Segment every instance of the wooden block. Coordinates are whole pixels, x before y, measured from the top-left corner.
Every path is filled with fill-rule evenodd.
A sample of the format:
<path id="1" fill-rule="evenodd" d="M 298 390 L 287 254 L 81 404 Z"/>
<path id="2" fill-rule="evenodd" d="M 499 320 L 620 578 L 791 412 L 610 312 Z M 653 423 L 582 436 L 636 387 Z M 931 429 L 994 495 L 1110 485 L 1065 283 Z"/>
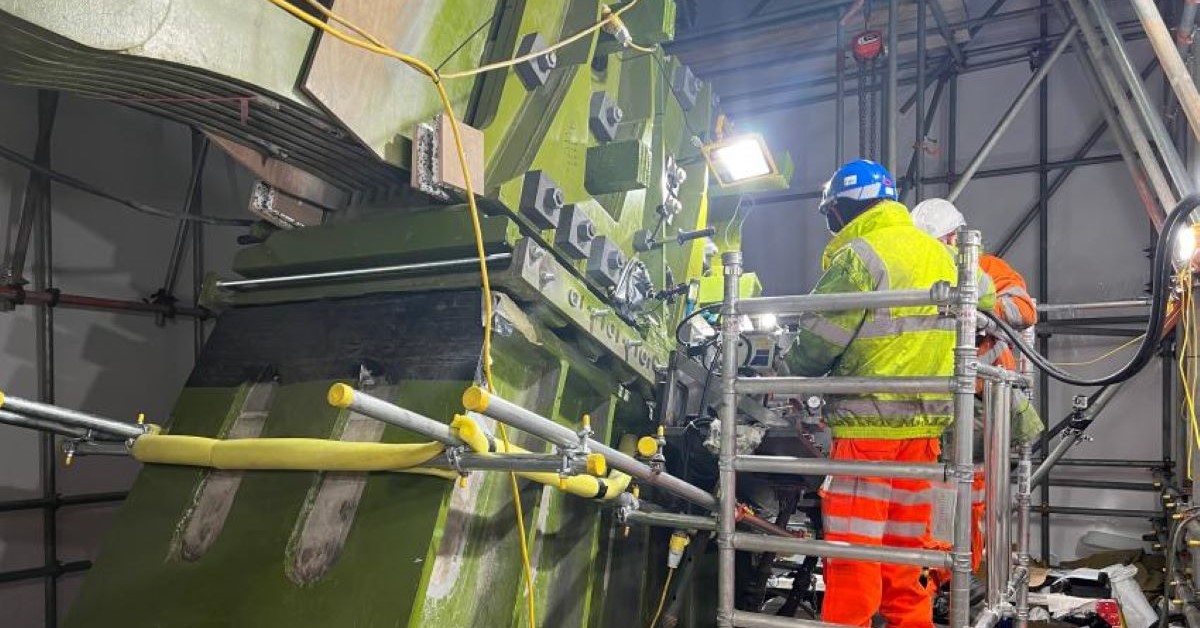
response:
<path id="1" fill-rule="evenodd" d="M 455 146 L 455 141 L 449 118 L 443 115 L 438 117 L 438 145 L 440 146 L 437 175 L 443 185 L 465 193 L 466 184 Z M 485 189 L 484 170 L 484 136 L 481 130 L 459 122 L 459 129 L 474 192 L 482 195 Z"/>

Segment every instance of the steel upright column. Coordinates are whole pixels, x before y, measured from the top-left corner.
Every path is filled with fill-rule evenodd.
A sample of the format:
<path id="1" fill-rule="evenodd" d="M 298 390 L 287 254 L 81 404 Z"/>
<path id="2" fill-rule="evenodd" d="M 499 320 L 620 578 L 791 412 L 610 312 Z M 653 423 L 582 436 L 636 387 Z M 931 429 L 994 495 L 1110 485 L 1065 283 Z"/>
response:
<path id="1" fill-rule="evenodd" d="M 841 20 L 847 14 L 843 12 L 836 25 L 836 85 L 834 147 L 834 163 L 833 168 L 839 168 L 844 162 L 845 110 L 845 82 L 846 62 L 845 27 Z"/>
<path id="2" fill-rule="evenodd" d="M 910 184 L 915 192 L 915 202 L 920 202 L 924 197 L 924 186 L 923 179 L 925 171 L 924 148 L 925 133 L 924 128 L 925 124 L 926 56 L 926 15 L 927 9 L 926 0 L 917 0 L 917 81 L 915 126 L 916 130 L 915 145 L 916 166 L 913 180 Z M 948 45 L 954 46 L 952 39 L 947 39 Z"/>
<path id="3" fill-rule="evenodd" d="M 971 504 L 974 473 L 973 454 L 974 402 L 975 383 L 978 363 L 975 345 L 978 290 L 976 271 L 978 267 L 981 242 L 980 232 L 963 229 L 959 235 L 958 284 L 959 298 L 956 316 L 957 339 L 955 348 L 954 419 L 954 461 L 952 475 L 957 484 L 952 562 L 950 628 L 966 628 L 969 622 L 971 578 Z"/>
<path id="4" fill-rule="evenodd" d="M 899 0 L 889 0 L 888 4 L 887 61 L 886 84 L 884 92 L 883 104 L 886 129 L 883 154 L 886 167 L 894 174 L 897 170 L 897 139 L 898 117 L 897 99 L 898 67 L 898 38 Z"/>
<path id="5" fill-rule="evenodd" d="M 34 286 L 36 290 L 50 290 L 53 286 L 53 227 L 51 205 L 51 183 L 49 178 L 31 175 L 25 194 L 36 196 L 35 232 L 36 236 L 36 266 L 34 270 Z M 52 306 L 38 307 L 35 337 L 38 369 L 37 385 L 39 399 L 45 403 L 55 403 L 55 384 L 54 313 Z M 47 573 L 44 583 L 44 624 L 49 628 L 57 627 L 57 586 L 60 564 L 58 559 L 57 509 L 49 507 L 43 510 L 43 558 Z M 57 458 L 56 435 L 44 432 L 40 435 L 41 455 L 42 499 L 57 500 Z M 56 116 L 59 94 L 41 89 L 38 93 L 39 108 L 38 115 L 40 134 L 49 141 Z M 39 165 L 50 167 L 51 151 L 48 143 Z"/>
<path id="6" fill-rule="evenodd" d="M 1047 83 L 1042 83 L 1039 93 L 1039 126 L 1038 133 L 1040 170 L 1038 184 L 1039 251 L 1038 300 L 1043 303 L 1051 302 L 1049 295 L 1049 256 L 1048 249 L 1049 227 L 1049 183 L 1046 165 L 1049 159 L 1049 88 Z M 1045 371 L 1041 371 L 1037 390 L 1041 417 L 1049 416 L 1049 393 L 1050 379 Z M 1050 536 L 1049 532 L 1050 514 L 1044 510 L 1040 522 L 1041 549 L 1043 562 L 1049 564 L 1049 550 Z M 1040 34 L 1044 42 L 1049 32 L 1049 0 L 1041 0 L 1043 10 L 1040 17 Z M 1049 356 L 1049 339 L 1044 335 L 1039 341 L 1039 353 Z M 1048 482 L 1042 489 L 1040 496 L 1041 504 L 1046 506 L 1049 501 L 1049 487 Z M 1042 432 L 1042 452 L 1048 451 L 1049 441 L 1048 432 Z"/>
<path id="7" fill-rule="evenodd" d="M 997 382 L 992 385 L 987 422 L 985 447 L 986 481 L 986 530 L 988 601 L 989 607 L 998 611 L 1007 605 L 1006 590 L 1009 583 L 1011 546 L 1010 531 L 1011 502 L 1009 480 L 1009 446 L 1011 417 L 1009 407 L 1012 391 L 1007 382 Z"/>
<path id="8" fill-rule="evenodd" d="M 740 251 L 730 251 L 722 255 L 724 271 L 724 300 L 721 325 L 721 346 L 722 356 L 720 420 L 719 475 L 718 552 L 719 563 L 717 624 L 719 628 L 732 628 L 735 599 L 736 551 L 732 541 L 736 525 L 736 474 L 734 466 L 736 454 L 736 438 L 737 394 L 735 388 L 737 364 L 737 343 L 740 331 L 737 312 L 742 260 Z"/>
<path id="9" fill-rule="evenodd" d="M 193 291 L 192 298 L 193 306 L 199 307 L 203 287 L 205 270 L 204 239 L 204 226 L 201 222 L 191 226 L 192 270 Z M 193 169 L 201 168 L 201 177 L 195 188 L 193 199 L 195 213 L 199 215 L 203 214 L 203 170 L 197 160 L 203 162 L 206 155 L 207 138 L 198 131 L 192 130 L 192 149 Z M 201 317 L 196 317 L 193 322 L 194 346 L 194 360 L 198 361 L 203 347 L 205 336 L 205 320 Z"/>

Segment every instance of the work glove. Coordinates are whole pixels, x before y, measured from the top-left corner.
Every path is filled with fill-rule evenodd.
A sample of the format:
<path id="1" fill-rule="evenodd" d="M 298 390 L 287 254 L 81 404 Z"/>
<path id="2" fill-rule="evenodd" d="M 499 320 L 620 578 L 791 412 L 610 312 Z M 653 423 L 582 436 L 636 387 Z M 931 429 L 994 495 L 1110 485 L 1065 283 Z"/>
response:
<path id="1" fill-rule="evenodd" d="M 1030 443 L 1042 433 L 1045 428 L 1044 424 L 1026 391 L 1020 390 L 1014 390 L 1012 400 L 1013 414 L 1012 418 L 1011 437 L 1014 444 L 1021 445 Z"/>

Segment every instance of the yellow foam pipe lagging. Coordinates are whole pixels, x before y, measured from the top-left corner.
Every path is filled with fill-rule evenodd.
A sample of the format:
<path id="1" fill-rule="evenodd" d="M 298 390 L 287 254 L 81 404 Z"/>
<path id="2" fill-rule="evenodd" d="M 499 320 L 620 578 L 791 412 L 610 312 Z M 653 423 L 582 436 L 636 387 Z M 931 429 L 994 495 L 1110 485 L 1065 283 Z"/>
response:
<path id="1" fill-rule="evenodd" d="M 547 485 L 554 486 L 568 493 L 588 499 L 607 501 L 615 499 L 629 488 L 632 477 L 615 470 L 608 470 L 603 455 L 591 454 L 588 458 L 588 471 L 594 475 L 577 475 L 564 478 L 555 473 L 537 472 L 517 472 L 518 476 Z M 451 427 L 464 442 L 476 453 L 485 454 L 491 453 L 490 449 L 491 441 L 480 426 L 471 418 L 457 414 L 451 423 Z M 506 453 L 529 453 L 529 451 L 514 445 L 507 445 Z M 496 443 L 496 447 L 505 448 L 504 443 Z M 595 475 L 604 475 L 607 470 L 607 477 L 601 478 Z"/>
<path id="2" fill-rule="evenodd" d="M 132 456 L 141 462 L 206 467 L 220 469 L 255 470 L 352 471 L 393 471 L 406 470 L 421 466 L 441 454 L 445 450 L 441 443 L 403 444 L 352 442 L 305 438 L 257 438 L 224 440 L 193 436 L 148 434 L 137 439 L 132 446 Z"/>
<path id="3" fill-rule="evenodd" d="M 224 440 L 187 435 L 163 435 L 151 433 L 135 439 L 131 449 L 133 457 L 143 463 L 179 465 L 231 470 L 347 471 L 356 472 L 391 471 L 422 474 L 451 479 L 458 477 L 454 471 L 423 466 L 444 452 L 445 446 L 440 443 L 402 444 L 352 442 L 305 438 L 257 438 Z M 560 477 L 557 473 L 539 472 L 517 472 L 519 476 L 589 499 L 610 500 L 625 491 L 630 481 L 629 476 L 608 469 L 603 456 L 592 454 L 587 459 L 589 473 L 609 476 L 603 479 L 587 475 Z M 489 454 L 488 438 L 474 421 L 466 417 L 458 417 L 452 426 L 475 452 Z M 508 453 L 531 453 L 521 447 L 509 446 Z"/>

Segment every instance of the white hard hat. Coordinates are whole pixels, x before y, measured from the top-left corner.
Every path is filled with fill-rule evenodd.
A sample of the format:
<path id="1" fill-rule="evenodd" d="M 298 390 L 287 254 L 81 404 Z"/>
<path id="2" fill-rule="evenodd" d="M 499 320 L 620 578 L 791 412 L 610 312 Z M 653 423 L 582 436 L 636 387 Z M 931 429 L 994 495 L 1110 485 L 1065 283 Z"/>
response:
<path id="1" fill-rule="evenodd" d="M 911 215 L 916 227 L 936 238 L 940 238 L 956 230 L 966 224 L 965 218 L 961 213 L 950 201 L 940 198 L 931 198 L 923 201 L 913 208 Z"/>

